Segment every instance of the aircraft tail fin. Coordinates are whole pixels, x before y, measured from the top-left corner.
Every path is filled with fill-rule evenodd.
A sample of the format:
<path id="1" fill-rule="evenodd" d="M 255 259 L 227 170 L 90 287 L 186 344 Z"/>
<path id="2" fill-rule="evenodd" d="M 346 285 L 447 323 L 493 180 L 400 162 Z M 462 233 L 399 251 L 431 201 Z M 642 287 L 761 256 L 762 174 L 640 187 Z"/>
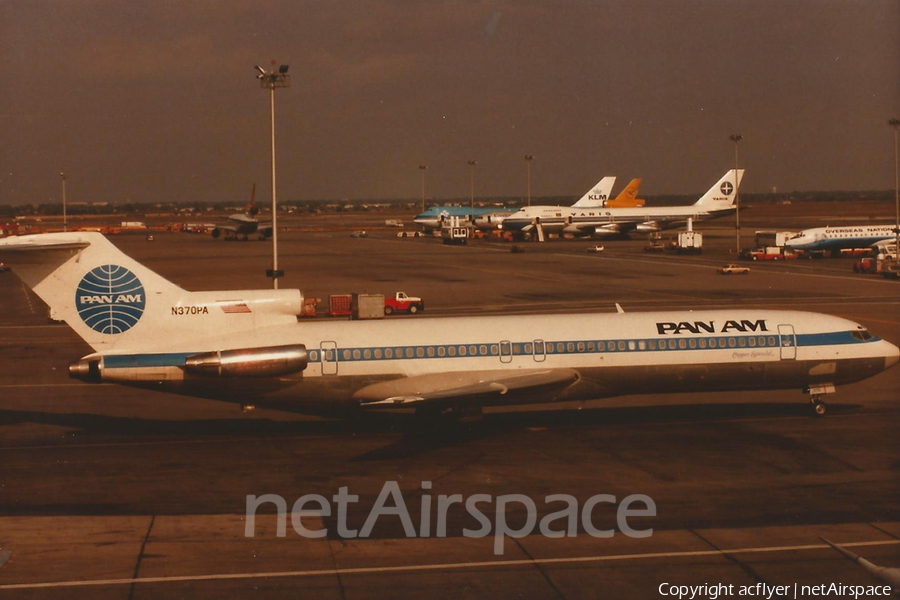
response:
<path id="1" fill-rule="evenodd" d="M 263 290 L 216 292 L 189 292 L 172 283 L 122 252 L 101 234 L 94 232 L 66 232 L 25 236 L 17 236 L 0 239 L 0 258 L 50 307 L 50 318 L 64 321 L 95 350 L 116 353 L 143 351 L 169 346 L 178 338 L 188 343 L 242 331 L 249 332 L 260 326 L 294 323 L 304 307 L 300 290 Z"/>
<path id="2" fill-rule="evenodd" d="M 604 206 L 611 194 L 612 189 L 616 179 L 616 176 L 607 176 L 602 179 L 580 199 L 571 206 L 578 208 L 597 207 Z"/>
<path id="3" fill-rule="evenodd" d="M 638 190 L 642 180 L 638 178 L 631 180 L 629 184 L 613 199 L 607 202 L 605 206 L 612 207 L 640 207 L 645 205 L 645 201 L 637 198 Z"/>
<path id="4" fill-rule="evenodd" d="M 247 207 L 247 212 L 252 216 L 256 216 L 260 210 L 256 207 L 255 200 L 255 194 L 256 184 L 254 181 L 252 188 L 251 194 L 251 198 L 250 202 Z"/>
<path id="5" fill-rule="evenodd" d="M 734 208 L 735 199 L 741 182 L 744 171 L 743 169 L 731 169 L 699 199 L 693 205 L 704 211 L 713 211 L 726 210 Z"/>

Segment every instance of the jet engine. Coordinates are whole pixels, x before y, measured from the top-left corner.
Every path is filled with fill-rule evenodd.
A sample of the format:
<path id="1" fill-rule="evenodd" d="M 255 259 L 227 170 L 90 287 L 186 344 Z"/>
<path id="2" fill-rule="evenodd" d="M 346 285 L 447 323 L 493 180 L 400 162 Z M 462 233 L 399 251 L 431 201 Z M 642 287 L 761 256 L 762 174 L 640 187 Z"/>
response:
<path id="1" fill-rule="evenodd" d="M 290 374 L 304 370 L 308 364 L 308 354 L 305 346 L 301 344 L 294 345 L 206 352 L 186 357 L 184 367 L 186 373 L 206 376 L 229 377 L 270 377 Z"/>
<path id="2" fill-rule="evenodd" d="M 654 221 L 648 221 L 636 225 L 635 230 L 639 233 L 652 233 L 660 231 L 661 229 L 658 223 Z"/>

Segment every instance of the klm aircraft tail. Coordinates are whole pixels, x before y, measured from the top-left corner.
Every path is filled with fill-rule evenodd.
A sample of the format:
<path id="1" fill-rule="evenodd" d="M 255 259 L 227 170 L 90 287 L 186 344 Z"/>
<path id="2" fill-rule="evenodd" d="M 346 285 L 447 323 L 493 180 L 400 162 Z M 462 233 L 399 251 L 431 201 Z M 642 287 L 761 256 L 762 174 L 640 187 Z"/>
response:
<path id="1" fill-rule="evenodd" d="M 296 322 L 296 316 L 302 312 L 303 300 L 299 290 L 272 290 L 213 292 L 189 292 L 170 282 L 123 253 L 101 234 L 93 232 L 69 232 L 0 238 L 0 258 L 49 306 L 51 318 L 64 321 L 96 351 L 121 353 L 152 350 L 233 333 L 248 332 L 260 327 Z"/>
<path id="2" fill-rule="evenodd" d="M 694 206 L 701 210 L 711 212 L 734 209 L 735 200 L 737 193 L 744 171 L 743 169 L 731 169 L 697 201 Z"/>
<path id="3" fill-rule="evenodd" d="M 605 205 L 609 198 L 616 179 L 616 176 L 606 176 L 572 206 L 578 208 L 601 207 Z"/>

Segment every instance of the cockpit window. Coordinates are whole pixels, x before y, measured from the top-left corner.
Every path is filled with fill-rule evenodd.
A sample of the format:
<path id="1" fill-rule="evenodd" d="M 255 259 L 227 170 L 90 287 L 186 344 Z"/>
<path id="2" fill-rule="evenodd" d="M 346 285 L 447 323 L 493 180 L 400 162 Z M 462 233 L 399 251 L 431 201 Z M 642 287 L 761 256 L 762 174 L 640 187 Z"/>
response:
<path id="1" fill-rule="evenodd" d="M 852 332 L 851 335 L 856 339 L 860 341 L 868 341 L 872 339 L 873 335 L 865 329 L 861 329 Z"/>

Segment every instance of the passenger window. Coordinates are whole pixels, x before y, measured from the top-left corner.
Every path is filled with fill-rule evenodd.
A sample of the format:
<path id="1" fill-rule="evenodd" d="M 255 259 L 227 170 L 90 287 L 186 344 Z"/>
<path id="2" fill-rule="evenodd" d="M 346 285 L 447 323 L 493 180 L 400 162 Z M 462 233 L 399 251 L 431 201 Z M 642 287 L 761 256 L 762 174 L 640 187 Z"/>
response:
<path id="1" fill-rule="evenodd" d="M 444 357 L 446 354 L 446 348 L 443 346 L 439 346 L 437 350 L 437 352 L 439 357 Z"/>
<path id="2" fill-rule="evenodd" d="M 575 347 L 574 344 L 575 343 L 569 342 L 566 344 L 566 348 L 567 352 L 571 353 L 574 352 Z"/>
<path id="3" fill-rule="evenodd" d="M 592 342 L 589 342 L 587 348 L 589 353 L 590 352 L 594 352 L 595 350 L 595 344 L 592 340 Z"/>
<path id="4" fill-rule="evenodd" d="M 558 353 L 562 353 L 565 351 L 565 347 L 563 343 L 562 344 L 561 342 L 556 344 L 556 349 Z"/>
<path id="5" fill-rule="evenodd" d="M 689 347 L 692 349 L 696 348 L 696 340 L 692 338 L 692 339 L 689 340 Z"/>
<path id="6" fill-rule="evenodd" d="M 408 358 L 412 358 L 413 356 L 413 349 L 411 348 L 407 348 L 406 351 L 406 357 Z"/>
<path id="7" fill-rule="evenodd" d="M 735 338 L 729 338 L 728 341 L 728 346 L 732 348 L 736 347 L 736 342 Z"/>
<path id="8" fill-rule="evenodd" d="M 756 345 L 756 338 L 750 337 L 748 340 L 748 342 L 750 347 L 755 347 Z"/>
<path id="9" fill-rule="evenodd" d="M 456 356 L 456 346 L 449 346 L 448 351 L 449 356 L 454 357 Z"/>
<path id="10" fill-rule="evenodd" d="M 435 353 L 434 348 L 432 347 L 428 347 L 427 350 L 427 356 L 430 357 L 434 357 Z"/>
<path id="11" fill-rule="evenodd" d="M 650 340 L 649 345 L 650 350 L 656 350 L 656 341 L 654 340 Z"/>
<path id="12" fill-rule="evenodd" d="M 625 349 L 625 342 L 623 341 L 619 341 L 618 344 L 618 350 L 620 351 L 624 351 Z"/>
<path id="13" fill-rule="evenodd" d="M 686 343 L 684 339 L 682 339 L 678 341 L 678 345 L 680 349 L 685 349 L 686 347 Z"/>
<path id="14" fill-rule="evenodd" d="M 351 358 L 351 354 L 349 350 L 344 350 L 343 352 L 343 356 L 344 360 L 348 360 Z"/>
<path id="15" fill-rule="evenodd" d="M 577 348 L 578 352 L 584 352 L 585 348 L 585 346 L 583 342 L 579 342 L 577 345 Z"/>
<path id="16" fill-rule="evenodd" d="M 669 340 L 668 346 L 670 350 L 675 350 L 677 345 L 675 340 Z"/>
<path id="17" fill-rule="evenodd" d="M 353 350 L 353 358 L 354 360 L 358 360 L 361 358 L 361 354 L 360 350 L 356 349 L 357 350 Z"/>
<path id="18" fill-rule="evenodd" d="M 459 349 L 459 356 L 465 356 L 467 355 L 467 351 L 465 346 L 460 346 Z"/>
<path id="19" fill-rule="evenodd" d="M 717 342 L 715 338 L 711 338 L 709 341 L 709 347 L 712 348 L 716 348 L 717 346 Z"/>
<path id="20" fill-rule="evenodd" d="M 706 340 L 705 338 L 701 338 L 698 343 L 699 343 L 699 348 L 704 349 L 706 348 Z"/>
<path id="21" fill-rule="evenodd" d="M 738 339 L 738 345 L 741 347 L 746 347 L 746 339 L 742 337 Z"/>
<path id="22" fill-rule="evenodd" d="M 381 359 L 382 357 L 382 350 L 380 349 L 376 349 L 374 352 L 374 357 L 377 359 Z"/>
<path id="23" fill-rule="evenodd" d="M 367 349 L 365 351 L 364 349 L 363 355 L 364 359 L 368 360 L 371 359 L 371 350 Z"/>
<path id="24" fill-rule="evenodd" d="M 318 352 L 314 351 L 310 352 L 310 361 L 313 362 L 317 362 L 318 360 Z"/>
<path id="25" fill-rule="evenodd" d="M 632 351 L 635 350 L 635 342 L 633 341 L 629 341 L 628 344 L 628 349 Z"/>
<path id="26" fill-rule="evenodd" d="M 476 346 L 472 345 L 468 347 L 468 351 L 470 356 L 476 356 L 477 354 L 477 350 Z"/>
<path id="27" fill-rule="evenodd" d="M 487 347 L 486 345 L 481 345 L 479 349 L 479 351 L 480 355 L 485 356 L 488 354 Z"/>
<path id="28" fill-rule="evenodd" d="M 420 347 L 419 346 L 416 350 L 416 355 L 419 359 L 420 358 L 424 357 L 425 351 L 424 353 L 424 348 Z"/>
<path id="29" fill-rule="evenodd" d="M 638 342 L 638 346 L 641 351 L 646 350 L 646 343 L 643 339 Z"/>
<path id="30" fill-rule="evenodd" d="M 393 352 L 391 348 L 387 348 L 386 350 L 385 348 L 385 357 L 389 359 L 393 358 Z"/>
<path id="31" fill-rule="evenodd" d="M 499 353 L 499 348 L 497 344 L 493 344 L 490 348 L 492 357 L 493 356 L 497 356 Z"/>

